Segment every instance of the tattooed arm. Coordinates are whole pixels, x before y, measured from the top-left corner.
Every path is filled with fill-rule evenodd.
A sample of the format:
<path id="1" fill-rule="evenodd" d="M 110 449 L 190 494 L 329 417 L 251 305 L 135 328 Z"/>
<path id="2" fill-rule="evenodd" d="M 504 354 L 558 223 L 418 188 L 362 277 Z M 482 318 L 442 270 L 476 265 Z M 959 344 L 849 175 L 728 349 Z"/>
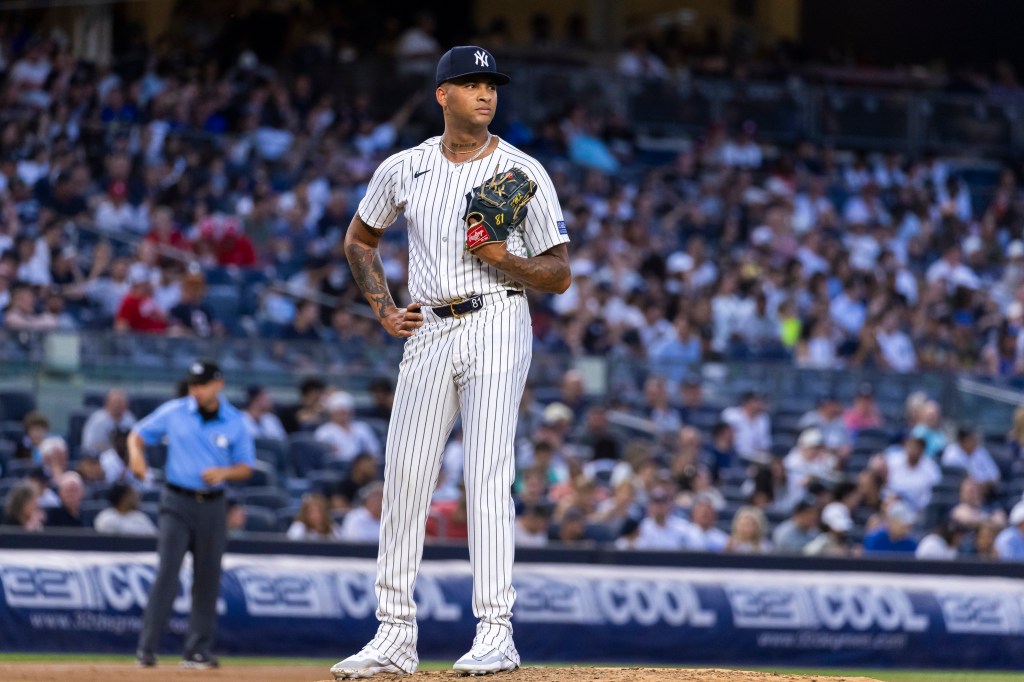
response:
<path id="1" fill-rule="evenodd" d="M 402 338 L 411 336 L 423 323 L 423 316 L 418 303 L 412 303 L 406 309 L 397 307 L 389 290 L 378 248 L 381 232 L 370 227 L 356 214 L 353 218 L 345 235 L 344 248 L 354 278 L 380 322 L 392 336 Z"/>
<path id="2" fill-rule="evenodd" d="M 563 293 L 571 284 L 571 276 L 566 243 L 559 244 L 536 256 L 528 258 L 516 256 L 507 251 L 503 242 L 484 245 L 472 253 L 482 260 L 531 288 L 546 293 Z"/>

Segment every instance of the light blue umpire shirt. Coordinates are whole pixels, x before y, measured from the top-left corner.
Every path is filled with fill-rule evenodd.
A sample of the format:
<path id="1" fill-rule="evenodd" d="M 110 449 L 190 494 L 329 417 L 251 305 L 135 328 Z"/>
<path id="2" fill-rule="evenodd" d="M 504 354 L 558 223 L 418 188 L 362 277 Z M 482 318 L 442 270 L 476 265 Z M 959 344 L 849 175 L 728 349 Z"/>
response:
<path id="1" fill-rule="evenodd" d="M 242 463 L 252 466 L 255 460 L 254 440 L 246 430 L 240 411 L 220 395 L 217 416 L 205 422 L 194 398 L 190 396 L 168 401 L 137 423 L 134 429 L 148 445 L 158 444 L 166 435 L 168 451 L 164 474 L 167 482 L 189 490 L 206 491 L 221 489 L 223 485 L 210 487 L 202 480 L 202 471 L 212 467 L 224 467 Z"/>

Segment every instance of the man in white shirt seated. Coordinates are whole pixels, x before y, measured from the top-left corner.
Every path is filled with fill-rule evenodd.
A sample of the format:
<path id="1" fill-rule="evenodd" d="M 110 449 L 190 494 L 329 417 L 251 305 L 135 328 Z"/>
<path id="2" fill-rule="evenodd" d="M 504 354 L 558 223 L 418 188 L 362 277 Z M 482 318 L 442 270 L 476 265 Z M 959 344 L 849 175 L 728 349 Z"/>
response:
<path id="1" fill-rule="evenodd" d="M 1001 478 L 1001 472 L 987 449 L 983 446 L 977 433 L 969 429 L 961 427 L 958 431 L 956 441 L 946 446 L 941 457 L 941 464 L 946 467 L 958 468 L 964 470 L 968 476 L 981 486 L 985 495 L 990 489 L 998 484 Z"/>
<path id="2" fill-rule="evenodd" d="M 795 446 L 786 456 L 783 461 L 788 487 L 787 497 L 782 503 L 782 507 L 787 510 L 794 508 L 800 499 L 807 495 L 809 485 L 815 481 L 830 483 L 837 479 L 837 459 L 833 453 L 826 448 L 821 430 L 811 427 L 801 433 Z"/>
<path id="3" fill-rule="evenodd" d="M 379 540 L 382 511 L 383 484 L 378 482 L 368 486 L 361 492 L 362 504 L 346 514 L 339 534 L 339 540 L 350 542 L 377 543 Z"/>
<path id="4" fill-rule="evenodd" d="M 917 366 L 916 354 L 910 337 L 900 329 L 901 317 L 905 314 L 899 309 L 891 309 L 886 313 L 876 334 L 876 339 L 878 343 L 884 360 L 890 369 L 902 373 L 911 372 L 915 370 Z"/>
<path id="5" fill-rule="evenodd" d="M 94 522 L 94 527 L 97 532 L 110 534 L 133 535 L 145 535 L 156 536 L 157 528 L 149 516 L 140 510 L 140 500 L 138 492 L 128 482 L 120 481 L 115 483 L 110 489 L 107 496 L 111 506 L 98 514 Z"/>
<path id="6" fill-rule="evenodd" d="M 691 517 L 692 521 L 689 527 L 686 548 L 696 551 L 719 552 L 723 551 L 729 539 L 729 535 L 717 527 L 717 512 L 712 501 L 709 497 L 698 495 L 693 504 L 691 511 Z"/>
<path id="7" fill-rule="evenodd" d="M 550 508 L 544 505 L 530 504 L 524 506 L 517 515 L 515 529 L 515 547 L 543 547 L 547 545 L 549 540 L 549 524 L 551 513 Z"/>
<path id="8" fill-rule="evenodd" d="M 247 389 L 247 402 L 242 414 L 243 423 L 246 429 L 253 438 L 267 438 L 283 441 L 287 441 L 287 433 L 281 421 L 273 411 L 273 401 L 265 386 L 252 386 Z"/>
<path id="9" fill-rule="evenodd" d="M 664 487 L 658 487 L 651 491 L 648 502 L 647 515 L 640 523 L 639 533 L 634 545 L 637 550 L 656 550 L 669 551 L 687 548 L 691 532 L 690 523 L 686 520 L 672 514 L 674 507 L 671 490 Z"/>
<path id="10" fill-rule="evenodd" d="M 726 408 L 722 413 L 722 420 L 733 428 L 735 449 L 742 459 L 766 465 L 771 459 L 771 426 L 762 395 L 754 391 L 749 391 L 742 395 L 738 406 Z"/>
<path id="11" fill-rule="evenodd" d="M 851 277 L 846 280 L 843 290 L 829 303 L 829 314 L 833 323 L 849 336 L 857 337 L 866 320 L 867 308 L 865 301 L 864 288 L 859 277 Z"/>
<path id="12" fill-rule="evenodd" d="M 928 269 L 925 277 L 928 285 L 941 280 L 946 286 L 947 290 L 950 294 L 958 287 L 963 287 L 973 290 L 979 289 L 982 284 L 977 274 L 969 267 L 962 263 L 962 252 L 959 244 L 953 243 L 945 250 L 941 259 L 932 264 Z"/>
<path id="13" fill-rule="evenodd" d="M 850 430 L 843 419 L 844 408 L 842 402 L 833 395 L 825 395 L 820 398 L 817 407 L 802 416 L 797 425 L 801 431 L 811 428 L 816 428 L 821 432 L 825 447 L 834 452 L 842 459 L 852 450 L 852 438 Z"/>
<path id="14" fill-rule="evenodd" d="M 902 448 L 894 448 L 885 453 L 885 463 L 887 471 L 886 490 L 904 500 L 913 507 L 914 512 L 919 512 L 926 508 L 931 499 L 933 488 L 941 479 L 941 471 L 935 461 L 924 456 L 926 444 L 922 438 L 911 437 L 906 440 Z"/>
<path id="15" fill-rule="evenodd" d="M 118 432 L 127 434 L 135 424 L 136 418 L 128 408 L 128 400 L 124 391 L 113 387 L 107 392 L 103 407 L 97 410 L 90 415 L 84 424 L 81 436 L 81 446 L 84 451 L 93 454 L 98 454 L 113 447 L 112 435 Z"/>
<path id="16" fill-rule="evenodd" d="M 364 422 L 353 419 L 354 409 L 354 400 L 348 392 L 336 391 L 328 396 L 324 404 L 329 416 L 329 421 L 316 429 L 314 438 L 331 446 L 333 460 L 349 462 L 362 452 L 368 452 L 379 460 L 381 455 L 381 448 L 379 440 L 369 425 Z"/>

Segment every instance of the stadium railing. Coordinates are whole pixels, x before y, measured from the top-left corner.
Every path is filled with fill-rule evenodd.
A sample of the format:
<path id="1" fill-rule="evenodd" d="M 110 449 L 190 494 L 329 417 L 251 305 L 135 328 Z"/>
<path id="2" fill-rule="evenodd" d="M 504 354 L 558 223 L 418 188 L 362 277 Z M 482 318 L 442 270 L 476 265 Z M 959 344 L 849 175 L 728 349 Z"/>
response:
<path id="1" fill-rule="evenodd" d="M 111 331 L 37 333 L 0 331 L 0 387 L 32 391 L 38 404 L 52 406 L 54 398 L 64 404 L 55 409 L 66 417 L 84 406 L 88 397 L 114 384 L 138 394 L 171 396 L 185 366 L 197 357 L 208 357 L 219 361 L 232 378 L 231 390 L 242 391 L 247 383 L 292 390 L 301 375 L 317 375 L 357 393 L 365 393 L 374 377 L 394 377 L 401 357 L 401 344 L 381 344 L 372 339 L 362 343 L 284 341 L 260 338 L 240 339 L 231 338 L 201 339 L 115 333 Z M 879 406 L 889 418 L 900 418 L 904 401 L 911 392 L 922 391 L 941 404 L 945 416 L 959 423 L 968 423 L 991 435 L 1007 433 L 1014 410 L 1024 402 L 1019 380 L 923 372 L 903 374 L 864 368 L 817 370 L 797 368 L 787 361 L 710 362 L 689 367 L 618 358 L 537 353 L 531 368 L 531 382 L 538 387 L 557 386 L 567 368 L 580 369 L 588 392 L 594 397 L 634 400 L 645 376 L 659 374 L 680 379 L 687 376 L 700 377 L 708 404 L 730 406 L 743 391 L 758 390 L 768 396 L 771 412 L 797 413 L 811 408 L 822 396 L 833 395 L 848 403 L 862 384 L 872 385 Z"/>

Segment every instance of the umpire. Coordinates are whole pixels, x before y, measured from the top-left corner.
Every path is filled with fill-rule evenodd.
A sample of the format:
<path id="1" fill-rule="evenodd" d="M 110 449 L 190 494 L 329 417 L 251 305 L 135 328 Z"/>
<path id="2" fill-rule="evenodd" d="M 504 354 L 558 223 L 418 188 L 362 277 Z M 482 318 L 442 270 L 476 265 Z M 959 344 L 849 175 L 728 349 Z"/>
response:
<path id="1" fill-rule="evenodd" d="M 216 606 L 219 594 L 222 558 L 226 542 L 226 515 L 225 482 L 248 479 L 254 459 L 254 443 L 244 426 L 240 412 L 221 395 L 224 385 L 221 369 L 210 361 L 195 361 L 187 371 L 188 395 L 165 403 L 135 425 L 128 438 L 129 467 L 141 481 L 148 470 L 143 447 L 167 440 L 166 485 L 160 503 L 158 547 L 159 567 L 156 579 L 150 591 L 137 650 L 137 664 L 148 668 L 156 665 L 155 651 L 166 628 L 171 609 L 179 588 L 179 573 L 186 550 L 192 553 L 193 571 L 191 610 L 182 666 L 202 669 L 218 667 L 218 661 L 211 654 L 216 628 Z"/>

